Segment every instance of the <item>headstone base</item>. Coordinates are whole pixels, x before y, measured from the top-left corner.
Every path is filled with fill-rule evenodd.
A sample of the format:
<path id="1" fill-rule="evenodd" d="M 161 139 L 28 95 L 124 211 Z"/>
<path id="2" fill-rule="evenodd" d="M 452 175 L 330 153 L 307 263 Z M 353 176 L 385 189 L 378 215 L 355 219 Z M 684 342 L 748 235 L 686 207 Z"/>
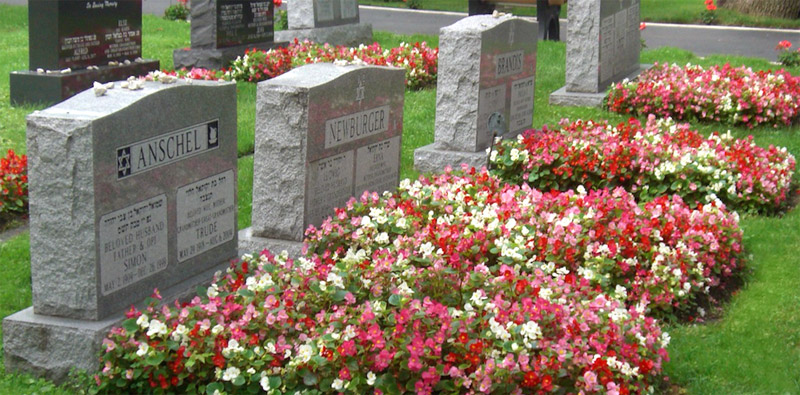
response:
<path id="1" fill-rule="evenodd" d="M 127 308 L 99 321 L 80 320 L 37 314 L 33 313 L 33 306 L 3 318 L 3 345 L 6 372 L 27 373 L 59 383 L 64 382 L 72 368 L 93 372 L 101 366 L 98 357 L 103 339 L 111 328 L 125 320 L 124 314 Z M 165 290 L 159 290 L 163 303 L 170 304 L 176 300 L 187 301 L 196 295 L 196 287 L 209 284 L 215 272 L 227 269 L 230 262 L 224 262 Z M 143 301 L 137 304 L 138 308 L 146 307 Z"/>
<path id="2" fill-rule="evenodd" d="M 357 46 L 361 44 L 371 44 L 373 40 L 372 24 L 358 23 L 360 24 L 351 24 L 328 27 L 297 29 L 293 29 L 275 32 L 275 40 L 292 42 L 296 37 L 299 41 L 308 40 L 317 43 L 327 43 L 331 45 L 353 46 Z"/>
<path id="3" fill-rule="evenodd" d="M 567 91 L 566 86 L 564 86 L 550 95 L 549 101 L 550 105 L 569 106 L 574 107 L 578 106 L 591 107 L 602 107 L 605 99 L 607 95 L 606 91 L 596 93 L 574 92 Z M 626 78 L 631 80 L 636 78 L 640 74 L 653 66 L 649 64 L 641 64 L 639 69 L 627 76 Z"/>
<path id="4" fill-rule="evenodd" d="M 14 71 L 10 73 L 10 100 L 12 105 L 35 104 L 54 104 L 67 99 L 87 89 L 91 88 L 94 82 L 104 82 L 124 80 L 131 76 L 140 76 L 160 68 L 160 62 L 156 60 L 146 60 L 142 62 L 134 62 L 128 65 L 110 66 L 101 66 L 96 70 L 83 69 L 65 73 L 39 73 L 35 71 Z"/>
<path id="5" fill-rule="evenodd" d="M 200 68 L 217 70 L 229 67 L 230 62 L 234 60 L 239 56 L 243 56 L 246 50 L 257 49 L 266 51 L 272 48 L 280 46 L 286 46 L 287 42 L 281 42 L 269 43 L 251 44 L 216 49 L 212 48 L 205 49 L 191 48 L 178 49 L 173 51 L 173 60 L 175 69 L 186 68 Z"/>
<path id="6" fill-rule="evenodd" d="M 472 167 L 479 169 L 488 165 L 487 154 L 483 151 L 478 152 L 450 151 L 442 149 L 435 143 L 418 148 L 414 152 L 414 166 L 416 170 L 422 173 L 435 173 L 442 172 L 448 165 L 454 169 L 460 168 L 461 164 L 465 163 Z"/>
<path id="7" fill-rule="evenodd" d="M 303 248 L 303 243 L 298 241 L 275 239 L 256 236 L 252 234 L 252 226 L 239 231 L 238 236 L 238 243 L 239 255 L 259 253 L 265 249 L 270 251 L 274 255 L 279 255 L 283 250 L 287 251 L 289 257 L 294 258 L 301 256 Z"/>

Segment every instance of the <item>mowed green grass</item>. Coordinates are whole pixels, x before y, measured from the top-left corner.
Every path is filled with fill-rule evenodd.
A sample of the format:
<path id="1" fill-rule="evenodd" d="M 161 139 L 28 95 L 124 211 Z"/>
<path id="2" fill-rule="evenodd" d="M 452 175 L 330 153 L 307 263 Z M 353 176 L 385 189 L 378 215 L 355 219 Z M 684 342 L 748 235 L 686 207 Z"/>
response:
<path id="1" fill-rule="evenodd" d="M 696 325 L 684 324 L 668 327 L 673 339 L 669 349 L 671 360 L 664 368 L 672 383 L 689 394 L 800 394 L 800 266 L 796 258 L 800 253 L 800 213 L 795 209 L 781 216 L 748 216 L 741 219 L 746 236 L 745 245 L 752 257 L 746 283 L 725 306 L 723 317 L 713 322 Z M 572 108 L 549 106 L 548 95 L 564 84 L 564 43 L 539 42 L 534 126 L 553 125 L 564 119 L 608 119 L 614 122 L 624 121 L 627 117 L 591 108 Z M 28 233 L 0 244 L 0 267 L 5 278 L 0 284 L 0 316 L 4 317 L 31 304 Z M 408 91 L 405 96 L 401 176 L 417 177 L 413 167 L 413 150 L 432 142 L 435 111 L 435 88 L 419 91 Z M 250 225 L 252 191 L 252 159 L 256 85 L 238 83 L 239 190 L 239 227 Z M 27 67 L 27 39 L 25 7 L 0 6 L 0 42 L 5 50 L 0 52 L 0 68 L 6 73 Z M 189 45 L 188 24 L 168 21 L 145 15 L 143 36 L 145 57 L 161 59 L 164 68 L 171 66 L 171 50 Z M 25 152 L 25 116 L 36 108 L 32 107 L 11 107 L 8 103 L 8 80 L 0 77 L 0 148 Z M 776 68 L 765 60 L 718 56 L 701 59 L 683 50 L 666 48 L 642 53 L 642 62 L 697 63 L 707 65 L 726 63 L 745 64 L 757 69 Z M 76 388 L 91 385 L 84 381 L 78 387 L 63 388 L 30 376 L 6 374 L 0 362 L 0 393 L 74 393 Z M 734 135 L 741 137 L 753 134 L 758 144 L 786 146 L 795 155 L 800 154 L 800 132 L 798 126 L 786 128 L 730 128 Z M 416 36 L 411 37 L 377 32 L 374 38 L 386 47 L 405 42 L 426 40 L 432 45 L 438 45 L 436 37 Z M 694 125 L 704 133 L 729 130 L 724 124 Z M 791 69 L 796 76 L 800 70 Z"/>

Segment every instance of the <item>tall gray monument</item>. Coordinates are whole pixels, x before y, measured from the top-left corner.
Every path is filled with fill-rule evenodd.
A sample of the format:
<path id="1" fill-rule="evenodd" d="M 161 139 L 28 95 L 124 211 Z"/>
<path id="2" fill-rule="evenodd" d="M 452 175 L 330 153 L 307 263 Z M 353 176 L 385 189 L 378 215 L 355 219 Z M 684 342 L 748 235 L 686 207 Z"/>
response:
<path id="1" fill-rule="evenodd" d="M 606 89 L 612 84 L 627 78 L 634 78 L 648 66 L 639 64 L 639 57 L 641 48 L 640 31 L 640 0 L 571 0 L 568 4 L 568 24 L 566 66 L 566 85 L 550 96 L 550 103 L 554 105 L 577 106 L 599 106 L 603 103 Z"/>
<path id="2" fill-rule="evenodd" d="M 288 4 L 288 30 L 278 31 L 275 34 L 278 41 L 308 40 L 319 43 L 328 43 L 333 45 L 356 46 L 360 44 L 371 44 L 373 40 L 371 24 L 360 23 L 358 0 L 291 0 Z"/>
<path id="3" fill-rule="evenodd" d="M 339 66 L 328 63 L 304 65 L 278 77 L 258 83 L 253 191 L 252 227 L 240 232 L 240 249 L 252 251 L 267 248 L 276 252 L 285 249 L 295 255 L 299 252 L 306 228 L 310 225 L 319 226 L 324 219 L 335 214 L 334 208 L 343 207 L 350 198 L 360 196 L 365 191 L 378 192 L 393 191 L 399 183 L 400 157 L 405 86 L 403 69 L 373 66 Z"/>
<path id="4" fill-rule="evenodd" d="M 126 309 L 141 302 L 158 288 L 166 301 L 189 294 L 237 256 L 237 172 L 236 95 L 234 83 L 180 81 L 170 85 L 148 81 L 142 90 L 112 89 L 99 98 L 90 89 L 46 110 L 35 112 L 28 117 L 27 140 L 29 163 L 31 274 L 33 306 L 3 319 L 6 370 L 36 373 L 58 381 L 64 378 L 71 367 L 95 370 L 101 340 L 110 327 L 120 322 Z"/>
<path id="5" fill-rule="evenodd" d="M 440 171 L 447 166 L 457 166 L 463 162 L 476 167 L 487 165 L 486 150 L 496 137 L 513 137 L 532 126 L 534 106 L 537 36 L 537 24 L 520 18 L 505 16 L 478 15 L 466 18 L 441 29 L 434 143 L 417 149 L 414 153 L 415 168 L 422 172 Z"/>

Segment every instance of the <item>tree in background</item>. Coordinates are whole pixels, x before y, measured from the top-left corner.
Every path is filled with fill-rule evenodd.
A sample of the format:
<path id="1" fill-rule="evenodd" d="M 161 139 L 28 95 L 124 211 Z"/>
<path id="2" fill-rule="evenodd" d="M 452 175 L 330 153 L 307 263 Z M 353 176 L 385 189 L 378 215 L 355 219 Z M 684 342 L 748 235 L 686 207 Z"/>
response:
<path id="1" fill-rule="evenodd" d="M 766 16 L 793 19 L 800 17 L 800 0 L 718 0 L 717 4 L 722 7 L 737 11 L 745 14 Z"/>

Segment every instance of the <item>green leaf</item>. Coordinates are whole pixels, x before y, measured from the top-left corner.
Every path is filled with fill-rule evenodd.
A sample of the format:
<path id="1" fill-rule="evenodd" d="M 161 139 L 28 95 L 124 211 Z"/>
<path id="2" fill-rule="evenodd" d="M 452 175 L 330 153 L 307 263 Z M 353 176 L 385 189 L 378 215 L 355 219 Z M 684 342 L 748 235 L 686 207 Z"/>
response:
<path id="1" fill-rule="evenodd" d="M 243 376 L 242 375 L 238 375 L 232 382 L 234 386 L 242 386 L 244 383 L 245 385 L 245 380 Z"/>
<path id="2" fill-rule="evenodd" d="M 136 324 L 136 319 L 127 319 L 129 320 L 125 320 L 122 324 L 122 328 L 126 330 L 126 332 L 132 333 L 139 329 L 139 327 L 137 323 Z"/>
<path id="3" fill-rule="evenodd" d="M 400 306 L 402 299 L 400 295 L 398 294 L 392 294 L 389 298 L 387 302 L 393 306 Z"/>
<path id="4" fill-rule="evenodd" d="M 243 288 L 237 292 L 238 294 L 239 295 L 243 297 L 253 298 L 255 295 L 255 293 L 249 289 Z"/>
<path id="5" fill-rule="evenodd" d="M 317 384 L 319 380 L 319 378 L 317 375 L 310 371 L 306 371 L 303 376 L 303 383 L 307 386 L 313 386 Z"/>
<path id="6" fill-rule="evenodd" d="M 212 395 L 217 391 L 221 392 L 225 389 L 221 383 L 215 382 L 216 383 L 211 383 L 206 386 L 206 394 L 208 395 Z"/>
<path id="7" fill-rule="evenodd" d="M 282 381 L 281 383 L 281 378 L 278 376 L 270 376 L 268 379 L 270 387 L 270 388 L 274 389 L 278 389 L 281 387 Z"/>
<path id="8" fill-rule="evenodd" d="M 151 366 L 156 366 L 162 363 L 165 357 L 164 354 L 156 354 L 150 356 L 145 360 L 145 364 Z"/>
<path id="9" fill-rule="evenodd" d="M 333 300 L 337 302 L 343 301 L 348 292 L 345 290 L 337 290 L 332 297 Z"/>

